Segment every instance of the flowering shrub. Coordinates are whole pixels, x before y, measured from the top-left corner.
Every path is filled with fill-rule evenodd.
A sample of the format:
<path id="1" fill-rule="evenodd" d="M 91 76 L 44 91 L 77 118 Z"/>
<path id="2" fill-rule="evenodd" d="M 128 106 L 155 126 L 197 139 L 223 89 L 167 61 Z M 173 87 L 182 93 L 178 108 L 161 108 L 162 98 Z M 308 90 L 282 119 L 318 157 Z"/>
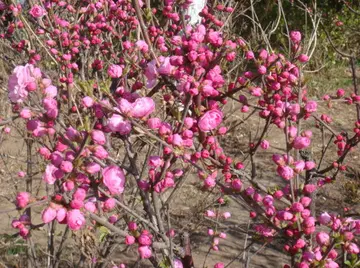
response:
<path id="1" fill-rule="evenodd" d="M 75 232 L 86 229 L 96 230 L 103 226 L 122 237 L 122 244 L 137 248 L 140 258 L 147 259 L 155 266 L 191 267 L 190 244 L 174 242 L 173 238 L 178 231 L 169 228 L 170 218 L 165 212 L 170 204 L 172 194 L 179 189 L 184 178 L 189 174 L 196 176 L 203 186 L 202 190 L 219 195 L 216 206 L 224 204 L 225 195 L 246 201 L 256 238 L 268 244 L 278 237 L 285 237 L 283 248 L 292 261 L 284 267 L 343 267 L 357 262 L 360 221 L 323 211 L 317 216 L 313 208 L 316 191 L 334 181 L 339 173 L 346 169 L 346 156 L 360 143 L 360 117 L 354 124 L 353 133 L 338 133 L 331 128 L 331 117 L 318 111 L 318 103 L 307 96 L 302 74 L 302 67 L 310 58 L 302 52 L 302 34 L 296 30 L 290 33 L 291 50 L 287 56 L 264 49 L 252 51 L 246 41 L 234 34 L 229 35 L 222 31 L 226 23 L 218 18 L 223 14 L 231 15 L 233 8 L 220 5 L 213 9 L 208 4 L 200 11 L 200 24 L 189 23 L 189 16 L 181 12 L 188 8 L 192 1 L 164 1 L 162 9 L 156 9 L 141 1 L 104 1 L 95 2 L 78 2 L 74 5 L 64 1 L 40 2 L 27 9 L 20 4 L 1 5 L 3 14 L 12 18 L 12 22 L 2 29 L 1 38 L 23 57 L 27 56 L 27 64 L 16 66 L 9 78 L 8 95 L 14 112 L 23 122 L 45 164 L 42 173 L 42 180 L 50 190 L 43 200 L 32 192 L 19 192 L 16 198 L 16 207 L 24 213 L 12 222 L 12 227 L 19 229 L 19 235 L 28 240 L 39 225 L 34 225 L 28 209 L 34 205 L 44 206 L 41 218 L 44 225 L 56 222 Z M 229 133 L 228 118 L 236 114 L 251 113 L 259 117 L 261 134 L 244 141 L 248 148 L 243 161 L 236 161 L 223 149 L 221 141 Z M 255 156 L 261 150 L 272 150 L 272 143 L 264 138 L 274 136 L 286 147 L 284 154 L 271 153 L 273 165 L 268 169 L 284 180 L 274 189 L 269 189 L 256 182 Z M 306 150 L 311 148 L 315 130 L 328 131 L 335 140 L 338 154 L 323 162 L 328 146 L 324 148 L 320 159 L 306 158 Z M 327 103 L 336 100 L 345 105 L 359 105 L 360 95 L 339 93 L 323 97 Z M 217 223 L 231 218 L 231 212 L 210 207 L 203 214 Z M 211 237 L 210 251 L 218 251 L 222 240 L 228 236 L 209 227 L 207 234 Z M 48 248 L 50 267 L 58 265 L 59 257 L 52 246 Z M 236 68 L 236 62 L 245 62 L 244 67 L 237 75 L 227 74 L 231 68 Z M 99 260 L 110 263 L 111 256 L 99 254 L 90 260 L 95 263 Z M 130 205 L 137 200 L 141 202 L 144 211 L 139 212 Z M 125 215 L 111 214 L 121 208 Z M 236 111 L 231 111 L 230 103 L 236 103 Z M 225 267 L 219 261 L 214 267 Z"/>

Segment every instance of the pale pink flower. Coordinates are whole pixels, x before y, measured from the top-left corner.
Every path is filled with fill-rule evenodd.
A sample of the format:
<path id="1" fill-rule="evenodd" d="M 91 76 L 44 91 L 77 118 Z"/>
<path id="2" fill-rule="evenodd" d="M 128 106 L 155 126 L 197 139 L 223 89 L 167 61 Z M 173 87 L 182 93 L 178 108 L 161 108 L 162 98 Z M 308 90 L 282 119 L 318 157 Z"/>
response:
<path id="1" fill-rule="evenodd" d="M 310 113 L 318 111 L 317 110 L 317 102 L 313 101 L 308 101 L 305 106 L 304 108 L 306 112 Z"/>
<path id="2" fill-rule="evenodd" d="M 305 162 L 303 160 L 299 160 L 299 161 L 294 162 L 294 171 L 297 173 L 299 173 L 303 171 L 305 167 Z"/>
<path id="3" fill-rule="evenodd" d="M 152 243 L 152 239 L 151 235 L 147 232 L 143 231 L 139 237 L 138 238 L 138 243 L 143 246 L 150 246 Z"/>
<path id="4" fill-rule="evenodd" d="M 183 265 L 181 260 L 176 258 L 173 259 L 174 268 L 183 268 Z"/>
<path id="5" fill-rule="evenodd" d="M 113 64 L 111 65 L 110 65 L 107 71 L 107 74 L 112 78 L 120 78 L 122 74 L 123 70 L 121 66 Z"/>
<path id="6" fill-rule="evenodd" d="M 103 146 L 99 145 L 95 147 L 93 153 L 97 158 L 102 160 L 108 158 L 109 154 L 105 149 Z"/>
<path id="7" fill-rule="evenodd" d="M 56 220 L 60 223 L 61 223 L 66 219 L 67 211 L 65 208 L 61 208 L 57 210 L 56 215 Z"/>
<path id="8" fill-rule="evenodd" d="M 171 65 L 170 61 L 170 57 L 165 57 L 162 63 L 158 69 L 157 67 L 157 72 L 161 75 L 169 76 L 174 70 L 174 66 Z"/>
<path id="9" fill-rule="evenodd" d="M 31 16 L 33 16 L 35 18 L 39 18 L 43 17 L 46 13 L 46 12 L 42 7 L 38 5 L 34 5 L 29 12 Z"/>
<path id="10" fill-rule="evenodd" d="M 270 143 L 266 140 L 262 140 L 260 144 L 260 147 L 265 150 L 269 148 L 270 147 Z"/>
<path id="11" fill-rule="evenodd" d="M 87 108 L 89 108 L 93 106 L 94 105 L 94 101 L 91 97 L 87 96 L 85 96 L 82 100 L 82 105 Z"/>
<path id="12" fill-rule="evenodd" d="M 147 121 L 147 126 L 151 129 L 156 129 L 160 128 L 161 124 L 161 120 L 158 118 L 149 118 Z"/>
<path id="13" fill-rule="evenodd" d="M 57 96 L 58 92 L 56 87 L 52 85 L 51 85 L 47 87 L 46 87 L 44 91 L 44 92 L 46 96 L 47 97 L 51 98 L 55 98 Z"/>
<path id="14" fill-rule="evenodd" d="M 119 132 L 121 136 L 122 135 L 126 135 L 130 133 L 132 128 L 131 125 L 131 124 L 128 120 L 124 120 L 124 119 L 121 115 L 115 114 L 113 114 L 111 118 L 109 118 L 108 122 L 108 126 L 112 132 Z"/>
<path id="15" fill-rule="evenodd" d="M 329 244 L 330 238 L 330 237 L 327 233 L 323 232 L 320 232 L 316 234 L 316 240 L 318 244 L 322 246 L 327 245 Z"/>
<path id="16" fill-rule="evenodd" d="M 46 183 L 51 185 L 54 184 L 56 180 L 55 173 L 58 169 L 52 164 L 48 164 L 46 167 L 45 171 L 43 175 L 43 179 Z"/>
<path id="17" fill-rule="evenodd" d="M 135 45 L 141 52 L 146 53 L 149 51 L 149 48 L 147 44 L 144 40 L 138 40 L 135 44 Z"/>
<path id="18" fill-rule="evenodd" d="M 164 162 L 163 159 L 158 156 L 150 156 L 149 159 L 149 166 L 155 168 L 157 168 L 163 166 Z"/>
<path id="19" fill-rule="evenodd" d="M 19 208 L 25 208 L 28 204 L 30 201 L 30 194 L 27 192 L 19 192 L 16 197 L 16 206 Z"/>
<path id="20" fill-rule="evenodd" d="M 314 161 L 306 161 L 305 164 L 305 169 L 307 170 L 311 170 L 316 167 L 316 165 Z"/>
<path id="21" fill-rule="evenodd" d="M 32 72 L 35 68 L 31 65 L 28 64 L 24 66 L 16 66 L 9 78 L 8 83 L 8 89 L 9 91 L 8 96 L 11 101 L 12 102 L 16 103 L 20 103 L 24 101 L 27 97 L 28 95 L 27 87 L 31 84 L 35 82 L 35 78 L 33 77 Z"/>
<path id="22" fill-rule="evenodd" d="M 307 137 L 305 137 L 299 136 L 295 138 L 293 143 L 293 147 L 296 149 L 300 150 L 306 148 L 311 145 L 311 140 Z"/>
<path id="23" fill-rule="evenodd" d="M 135 237 L 133 236 L 128 235 L 125 237 L 125 241 L 126 245 L 131 245 L 135 243 Z"/>
<path id="24" fill-rule="evenodd" d="M 31 118 L 32 114 L 31 115 L 31 110 L 27 108 L 23 108 L 20 113 L 21 118 L 26 119 L 27 119 Z"/>
<path id="25" fill-rule="evenodd" d="M 319 224 L 326 225 L 330 223 L 332 219 L 330 215 L 326 212 L 324 212 L 318 217 L 318 221 L 321 223 Z"/>
<path id="26" fill-rule="evenodd" d="M 144 97 L 136 99 L 134 103 L 132 103 L 132 108 L 130 112 L 130 116 L 137 118 L 142 118 L 147 116 L 151 114 L 155 109 L 155 103 L 152 98 L 147 97 Z"/>
<path id="27" fill-rule="evenodd" d="M 147 79 L 146 87 L 149 88 L 151 88 L 155 86 L 157 79 L 158 74 L 156 65 L 156 61 L 154 60 L 153 60 L 149 62 L 145 70 L 145 73 L 144 73 Z"/>
<path id="28" fill-rule="evenodd" d="M 96 205 L 92 202 L 86 202 L 84 206 L 86 210 L 92 213 L 95 213 L 96 209 Z"/>
<path id="29" fill-rule="evenodd" d="M 81 211 L 77 209 L 72 209 L 74 210 L 69 210 L 67 213 L 66 220 L 67 218 L 67 224 L 71 230 L 78 230 L 82 228 L 82 227 L 85 223 L 85 219 Z"/>
<path id="30" fill-rule="evenodd" d="M 98 130 L 92 130 L 91 135 L 92 140 L 97 144 L 102 145 L 104 145 L 106 143 L 106 139 L 105 135 L 102 131 Z"/>
<path id="31" fill-rule="evenodd" d="M 47 208 L 43 210 L 42 215 L 42 220 L 44 223 L 48 223 L 52 221 L 56 218 L 57 214 L 56 210 L 50 207 L 47 207 Z"/>
<path id="32" fill-rule="evenodd" d="M 211 218 L 217 217 L 216 216 L 215 212 L 211 211 L 212 210 L 208 210 L 205 212 L 205 216 Z"/>
<path id="33" fill-rule="evenodd" d="M 94 174 L 100 171 L 101 168 L 100 165 L 94 162 L 91 162 L 87 164 L 85 169 L 87 173 L 92 174 Z"/>
<path id="34" fill-rule="evenodd" d="M 150 258 L 152 254 L 151 249 L 149 246 L 141 246 L 138 248 L 138 252 L 139 252 L 141 258 L 145 259 Z"/>
<path id="35" fill-rule="evenodd" d="M 347 248 L 347 251 L 351 254 L 359 254 L 360 251 L 358 245 L 354 243 L 350 243 Z"/>
<path id="36" fill-rule="evenodd" d="M 293 214 L 287 211 L 278 211 L 276 215 L 279 220 L 284 221 L 288 221 L 292 219 L 293 218 Z"/>
<path id="37" fill-rule="evenodd" d="M 277 171 L 278 175 L 282 177 L 283 179 L 288 180 L 289 180 L 294 177 L 294 172 L 292 168 L 288 166 L 278 166 Z"/>
<path id="38" fill-rule="evenodd" d="M 302 38 L 301 33 L 298 31 L 291 31 L 290 36 L 291 41 L 296 44 L 300 42 Z"/>
<path id="39" fill-rule="evenodd" d="M 104 184 L 107 186 L 111 193 L 115 194 L 119 194 L 123 192 L 124 191 L 125 181 L 125 177 L 124 173 L 120 167 L 113 165 L 107 167 L 103 169 L 102 173 L 103 179 Z"/>
<path id="40" fill-rule="evenodd" d="M 207 111 L 204 115 L 203 114 L 200 118 L 198 122 L 198 126 L 200 130 L 204 132 L 208 132 L 218 127 L 222 121 L 223 115 L 223 114 L 220 110 L 216 109 L 215 109 Z"/>

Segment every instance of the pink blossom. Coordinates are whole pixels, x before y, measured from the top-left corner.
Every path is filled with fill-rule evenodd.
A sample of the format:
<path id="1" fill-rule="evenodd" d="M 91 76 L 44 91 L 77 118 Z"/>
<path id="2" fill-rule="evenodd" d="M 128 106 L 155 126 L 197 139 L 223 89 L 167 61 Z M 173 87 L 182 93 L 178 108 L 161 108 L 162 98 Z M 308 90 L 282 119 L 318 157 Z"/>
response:
<path id="1" fill-rule="evenodd" d="M 103 169 L 102 173 L 103 179 L 104 184 L 107 186 L 111 193 L 115 194 L 119 194 L 123 192 L 124 191 L 125 181 L 125 177 L 124 173 L 121 168 L 118 167 L 118 166 L 112 165 Z"/>
<path id="2" fill-rule="evenodd" d="M 347 247 L 347 251 L 351 254 L 359 254 L 360 251 L 358 245 L 354 243 L 350 243 Z"/>
<path id="3" fill-rule="evenodd" d="M 86 210 L 92 213 L 95 213 L 96 211 L 96 205 L 92 202 L 86 202 L 84 206 Z"/>
<path id="4" fill-rule="evenodd" d="M 39 18 L 43 17 L 46 13 L 46 12 L 42 7 L 38 5 L 34 5 L 31 9 L 29 13 L 31 13 L 29 14 L 35 18 Z"/>
<path id="5" fill-rule="evenodd" d="M 324 268 L 339 268 L 339 265 L 335 262 L 330 259 L 327 259 L 325 264 Z"/>
<path id="6" fill-rule="evenodd" d="M 174 268 L 184 268 L 181 260 L 180 259 L 174 258 L 173 260 Z"/>
<path id="7" fill-rule="evenodd" d="M 92 162 L 91 162 L 87 164 L 85 168 L 86 172 L 90 174 L 94 174 L 100 171 L 101 168 L 99 164 Z"/>
<path id="8" fill-rule="evenodd" d="M 306 148 L 310 145 L 311 141 L 308 137 L 305 137 L 299 136 L 294 139 L 293 146 L 295 149 L 299 149 L 300 150 Z"/>
<path id="9" fill-rule="evenodd" d="M 209 210 L 208 209 L 205 213 L 205 216 L 211 218 L 216 217 L 216 215 L 213 211 Z"/>
<path id="10" fill-rule="evenodd" d="M 136 99 L 134 103 L 132 103 L 131 111 L 130 112 L 130 116 L 137 118 L 142 118 L 147 116 L 151 114 L 155 109 L 155 103 L 152 98 L 147 97 L 144 97 Z"/>
<path id="11" fill-rule="evenodd" d="M 20 113 L 21 118 L 26 119 L 27 119 L 31 118 L 32 114 L 31 115 L 31 110 L 27 108 L 23 108 Z"/>
<path id="12" fill-rule="evenodd" d="M 163 159 L 158 156 L 150 156 L 149 159 L 149 166 L 154 167 L 152 168 L 157 168 L 163 166 L 164 162 Z"/>
<path id="13" fill-rule="evenodd" d="M 58 169 L 53 165 L 52 164 L 48 164 L 46 167 L 45 172 L 43 175 L 43 179 L 46 183 L 51 185 L 55 183 L 56 180 L 55 173 Z"/>
<path id="14" fill-rule="evenodd" d="M 231 213 L 229 212 L 224 212 L 222 216 L 225 218 L 223 219 L 227 219 L 231 217 Z"/>
<path id="15" fill-rule="evenodd" d="M 110 65 L 107 71 L 107 74 L 112 78 L 120 78 L 122 74 L 123 70 L 122 70 L 121 66 L 113 64 L 111 65 Z"/>
<path id="16" fill-rule="evenodd" d="M 135 44 L 135 45 L 141 52 L 146 53 L 149 51 L 149 48 L 147 44 L 144 40 L 138 40 Z"/>
<path id="17" fill-rule="evenodd" d="M 307 170 L 311 170 L 316 167 L 316 166 L 315 162 L 311 161 L 306 161 L 305 164 L 305 169 Z"/>
<path id="18" fill-rule="evenodd" d="M 330 238 L 328 234 L 324 232 L 320 232 L 316 234 L 316 240 L 318 244 L 322 246 L 327 245 L 329 244 Z"/>
<path id="19" fill-rule="evenodd" d="M 124 119 L 122 116 L 117 114 L 113 114 L 111 118 L 109 118 L 108 123 L 108 125 L 111 131 L 120 133 L 120 135 L 126 135 L 130 133 L 132 128 L 131 125 L 131 124 L 128 120 L 124 120 Z"/>
<path id="20" fill-rule="evenodd" d="M 174 70 L 174 66 L 172 66 L 170 62 L 170 58 L 169 57 L 165 57 L 162 63 L 158 69 L 157 68 L 157 72 L 161 75 L 163 75 L 167 76 L 171 74 Z"/>
<path id="21" fill-rule="evenodd" d="M 24 227 L 20 229 L 19 233 L 22 238 L 27 239 L 30 232 L 29 229 L 28 229 Z"/>
<path id="22" fill-rule="evenodd" d="M 16 206 L 19 208 L 25 208 L 28 204 L 30 201 L 30 194 L 27 192 L 19 192 L 16 197 Z"/>
<path id="23" fill-rule="evenodd" d="M 77 188 L 75 192 L 73 194 L 73 199 L 80 200 L 82 201 L 85 200 L 86 196 L 87 193 L 85 189 L 78 187 L 80 188 Z"/>
<path id="24" fill-rule="evenodd" d="M 138 243 L 143 246 L 150 246 L 152 243 L 152 239 L 151 235 L 147 232 L 145 232 L 143 231 L 141 235 L 138 238 Z"/>
<path id="25" fill-rule="evenodd" d="M 276 215 L 278 219 L 284 221 L 288 221 L 292 219 L 293 218 L 293 214 L 287 211 L 278 211 Z"/>
<path id="26" fill-rule="evenodd" d="M 269 148 L 270 147 L 270 143 L 266 140 L 262 140 L 260 144 L 260 147 L 265 150 Z"/>
<path id="27" fill-rule="evenodd" d="M 302 38 L 301 33 L 298 31 L 291 31 L 290 36 L 291 41 L 296 44 L 300 42 Z"/>
<path id="28" fill-rule="evenodd" d="M 129 221 L 128 226 L 129 231 L 136 231 L 138 227 L 137 226 L 136 222 L 130 222 Z"/>
<path id="29" fill-rule="evenodd" d="M 87 108 L 89 108 L 93 106 L 94 105 L 94 101 L 91 97 L 87 96 L 85 96 L 82 100 L 82 105 Z"/>
<path id="30" fill-rule="evenodd" d="M 317 103 L 314 101 L 308 101 L 305 106 L 304 108 L 306 112 L 310 113 L 318 111 L 317 110 Z"/>
<path id="31" fill-rule="evenodd" d="M 293 212 L 301 212 L 305 209 L 304 208 L 303 204 L 299 202 L 296 202 L 292 204 L 291 209 Z"/>
<path id="32" fill-rule="evenodd" d="M 67 218 L 67 223 L 70 229 L 73 230 L 78 230 L 82 228 L 82 227 L 85 223 L 85 219 L 81 211 L 77 209 L 72 209 L 74 210 L 69 210 L 67 213 L 66 220 Z"/>
<path id="33" fill-rule="evenodd" d="M 106 139 L 105 135 L 102 131 L 98 130 L 92 130 L 91 135 L 92 140 L 97 144 L 102 145 L 104 145 L 106 143 Z"/>
<path id="34" fill-rule="evenodd" d="M 47 97 L 48 98 L 43 99 L 43 106 L 46 111 L 46 114 L 49 118 L 54 119 L 58 116 L 58 109 L 57 105 L 58 105 L 57 101 L 55 99 Z"/>
<path id="35" fill-rule="evenodd" d="M 56 210 L 50 207 L 49 207 L 44 210 L 43 209 L 42 216 L 41 215 L 42 219 L 42 220 L 44 223 L 48 223 L 52 221 L 56 218 L 57 213 Z"/>
<path id="36" fill-rule="evenodd" d="M 113 198 L 108 198 L 104 203 L 103 205 L 104 211 L 110 211 L 115 208 L 116 204 L 116 200 Z"/>
<path id="37" fill-rule="evenodd" d="M 125 237 L 125 241 L 126 245 L 131 245 L 135 243 L 135 237 L 133 236 L 128 235 Z"/>
<path id="38" fill-rule="evenodd" d="M 331 221 L 331 216 L 326 212 L 322 212 L 324 213 L 321 213 L 318 219 L 320 223 L 320 224 L 325 225 L 329 224 Z"/>
<path id="39" fill-rule="evenodd" d="M 215 179 L 211 176 L 208 176 L 204 181 L 204 186 L 207 188 L 211 188 L 215 187 L 216 183 Z"/>
<path id="40" fill-rule="evenodd" d="M 218 127 L 222 121 L 223 115 L 223 114 L 220 110 L 216 109 L 212 110 L 210 110 L 205 113 L 205 114 L 201 116 L 198 122 L 198 126 L 202 132 L 208 132 Z"/>
<path id="41" fill-rule="evenodd" d="M 298 57 L 298 60 L 302 63 L 304 63 L 308 61 L 309 59 L 309 57 L 308 56 L 304 54 L 300 54 Z"/>
<path id="42" fill-rule="evenodd" d="M 96 158 L 97 156 L 97 158 L 102 160 L 108 158 L 109 154 L 105 149 L 103 146 L 99 145 L 95 147 L 93 153 Z"/>
<path id="43" fill-rule="evenodd" d="M 140 255 L 141 258 L 146 259 L 150 258 L 152 254 L 151 249 L 149 246 L 140 246 L 138 249 L 138 251 Z"/>
<path id="44" fill-rule="evenodd" d="M 60 167 L 60 169 L 66 173 L 70 173 L 73 169 L 73 166 L 71 162 L 67 161 L 62 161 Z"/>
<path id="45" fill-rule="evenodd" d="M 146 87 L 149 88 L 151 88 L 155 86 L 157 79 L 158 74 L 157 71 L 156 62 L 157 61 L 153 60 L 149 62 L 145 70 L 145 73 L 144 73 L 147 79 Z"/>
<path id="46" fill-rule="evenodd" d="M 151 129 L 156 129 L 160 128 L 161 124 L 161 120 L 158 118 L 149 118 L 147 121 L 147 126 Z"/>
<path id="47" fill-rule="evenodd" d="M 277 172 L 283 179 L 288 180 L 289 180 L 294 177 L 294 172 L 292 168 L 288 166 L 278 166 L 277 171 Z"/>
<path id="48" fill-rule="evenodd" d="M 16 66 L 9 78 L 8 83 L 8 89 L 9 91 L 8 96 L 11 101 L 12 102 L 16 103 L 20 103 L 22 102 L 26 99 L 28 95 L 27 86 L 35 82 L 35 78 L 32 76 L 32 72 L 35 68 L 31 65 L 28 64 L 24 66 Z"/>
<path id="49" fill-rule="evenodd" d="M 215 264 L 214 267 L 215 268 L 224 268 L 225 267 L 224 263 L 220 262 L 219 262 Z"/>
<path id="50" fill-rule="evenodd" d="M 297 173 L 299 173 L 303 171 L 305 167 L 305 162 L 303 160 L 299 160 L 299 161 L 294 162 L 294 171 Z"/>
<path id="51" fill-rule="evenodd" d="M 233 190 L 237 191 L 240 191 L 242 186 L 242 183 L 240 179 L 234 179 L 233 181 L 232 179 L 231 185 L 233 189 Z"/>
<path id="52" fill-rule="evenodd" d="M 64 222 L 66 218 L 67 210 L 65 208 L 61 208 L 57 210 L 56 215 L 56 219 L 59 223 L 63 223 Z"/>
<path id="53" fill-rule="evenodd" d="M 47 87 L 46 87 L 44 91 L 44 92 L 46 96 L 47 97 L 51 98 L 55 98 L 57 96 L 58 92 L 56 87 L 52 85 L 51 85 Z"/>

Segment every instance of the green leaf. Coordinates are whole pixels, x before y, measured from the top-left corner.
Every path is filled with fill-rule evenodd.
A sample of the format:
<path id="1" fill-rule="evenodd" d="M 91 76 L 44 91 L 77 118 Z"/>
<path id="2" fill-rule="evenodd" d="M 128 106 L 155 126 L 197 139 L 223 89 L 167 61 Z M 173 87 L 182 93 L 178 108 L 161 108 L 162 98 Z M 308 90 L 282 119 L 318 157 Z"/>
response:
<path id="1" fill-rule="evenodd" d="M 99 240 L 101 242 L 103 242 L 108 234 L 110 233 L 109 229 L 103 226 L 101 226 L 98 228 L 100 233 Z"/>

